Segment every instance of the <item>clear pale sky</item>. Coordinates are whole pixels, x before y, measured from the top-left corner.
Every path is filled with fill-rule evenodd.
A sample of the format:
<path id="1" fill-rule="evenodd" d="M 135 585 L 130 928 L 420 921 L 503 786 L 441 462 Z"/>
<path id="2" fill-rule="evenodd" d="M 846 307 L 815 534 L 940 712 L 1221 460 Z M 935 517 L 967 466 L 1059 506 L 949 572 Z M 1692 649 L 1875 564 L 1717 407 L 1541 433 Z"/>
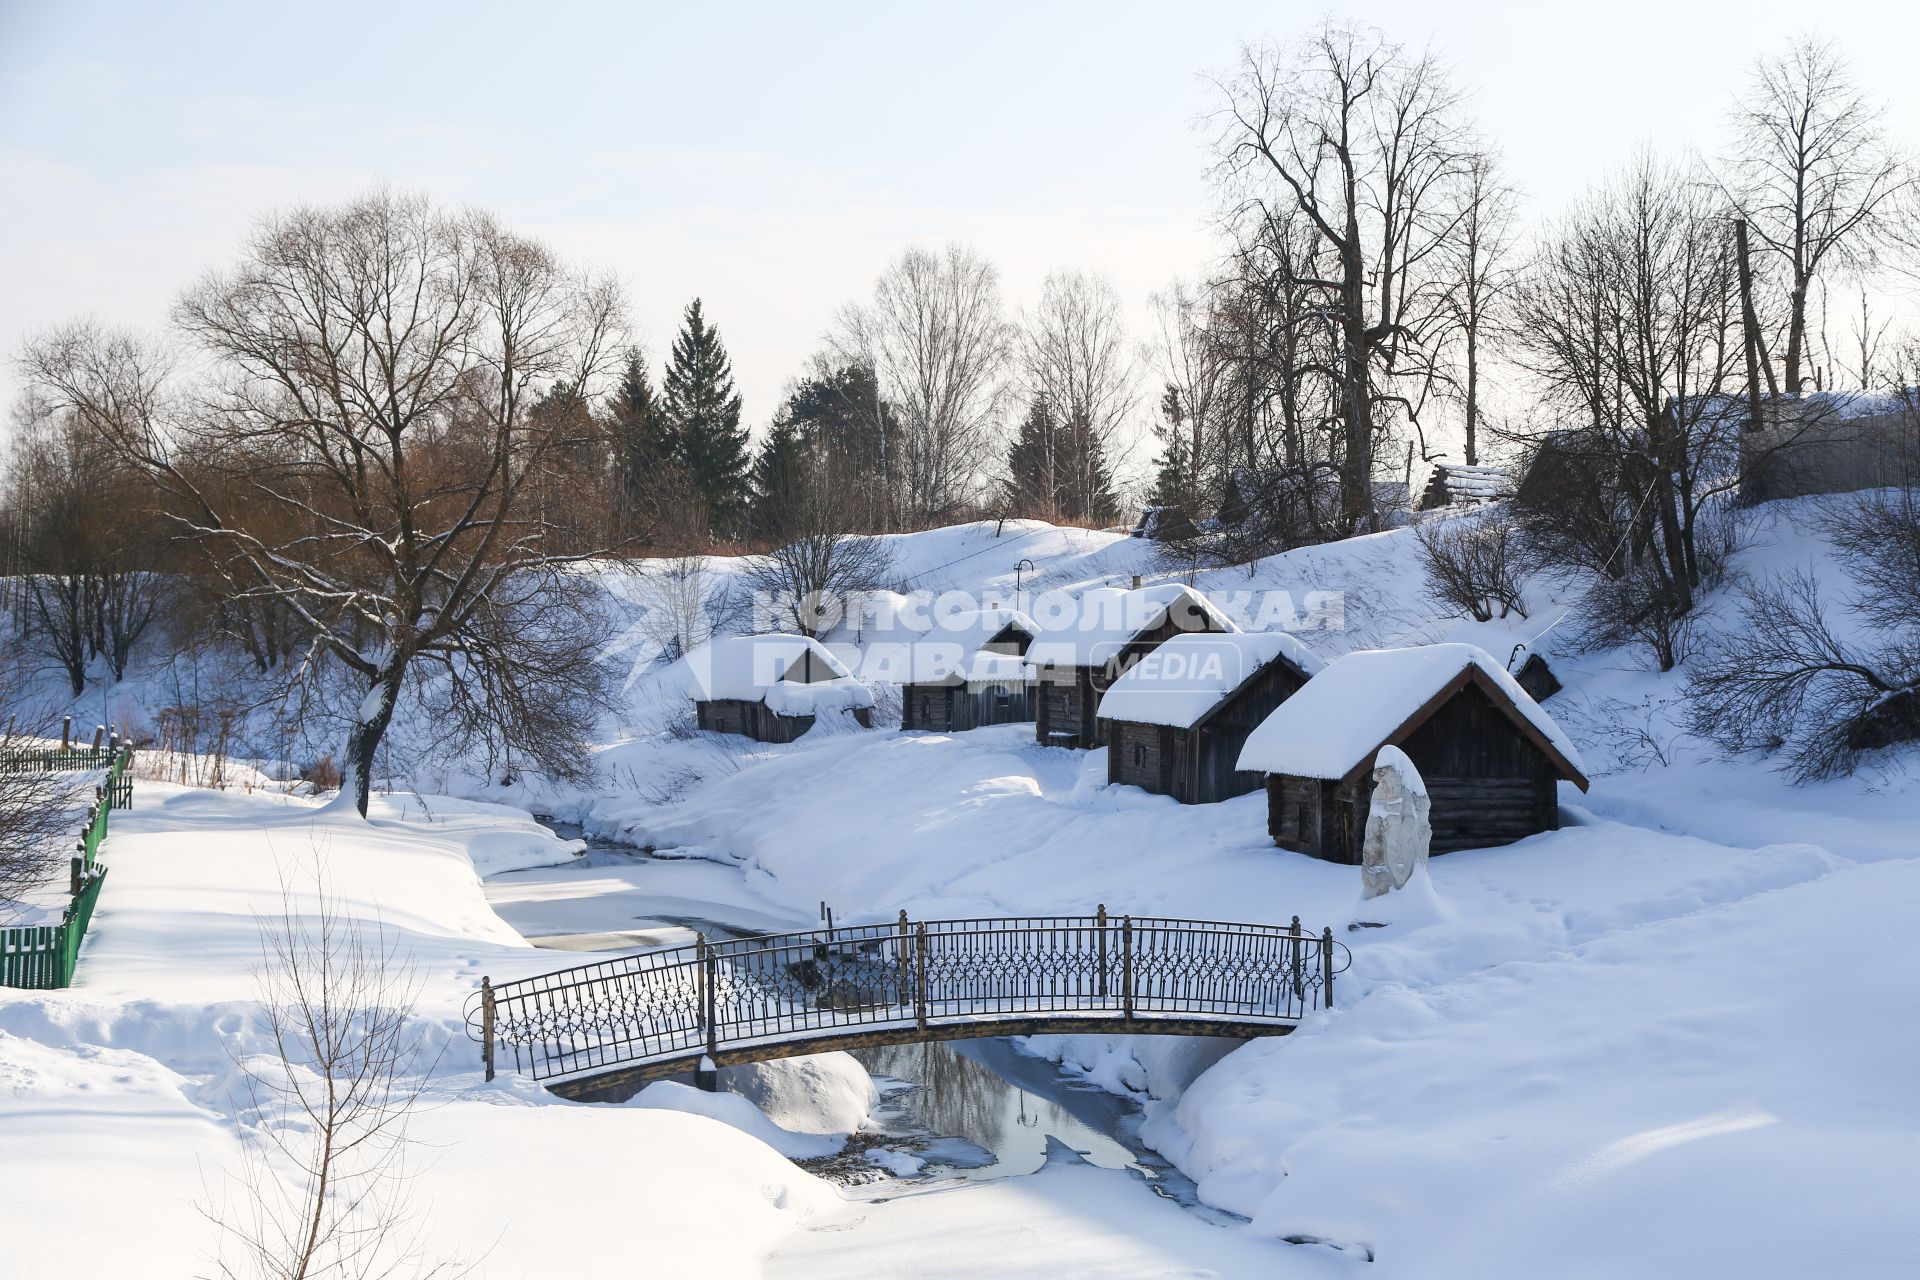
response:
<path id="1" fill-rule="evenodd" d="M 1205 268 L 1211 255 L 1204 116 L 1216 101 L 1205 74 L 1229 66 L 1241 42 L 1301 32 L 1330 12 L 1368 20 L 1413 45 L 1432 40 L 1448 57 L 1537 214 L 1551 214 L 1643 141 L 1668 150 L 1717 148 L 1726 105 L 1752 59 L 1811 25 L 1842 43 L 1908 143 L 1920 146 L 1920 7 L 1910 2 L 1388 3 L 1326 7 L 1278 3 L 650 4 L 87 3 L 83 0 L 0 0 L 0 346 L 10 356 L 25 333 L 71 315 L 158 326 L 174 293 L 206 267 L 228 260 L 260 211 L 347 196 L 380 182 L 486 207 L 569 255 L 619 272 L 656 365 L 687 299 L 699 294 L 730 347 L 749 422 L 762 426 L 842 301 L 865 295 L 880 267 L 909 243 L 964 239 L 998 262 L 1010 305 L 1031 300 L 1050 267 L 1083 267 L 1112 276 L 1145 336 L 1149 292 Z M 11 369 L 0 368 L 0 410 L 18 388 Z"/>

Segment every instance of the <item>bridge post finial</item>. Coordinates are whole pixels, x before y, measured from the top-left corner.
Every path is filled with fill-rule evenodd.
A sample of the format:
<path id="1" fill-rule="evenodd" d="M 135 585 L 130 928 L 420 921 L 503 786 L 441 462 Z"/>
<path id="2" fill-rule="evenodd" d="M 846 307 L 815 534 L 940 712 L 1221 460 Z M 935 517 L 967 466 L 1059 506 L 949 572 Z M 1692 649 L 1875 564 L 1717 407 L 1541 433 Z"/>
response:
<path id="1" fill-rule="evenodd" d="M 696 934 L 696 951 L 699 962 L 700 1003 L 701 1019 L 705 1035 L 706 1051 L 696 1072 L 696 1085 L 704 1091 L 715 1093 L 718 1089 L 718 1034 L 715 1010 L 717 967 L 714 950 L 702 931 Z"/>
<path id="2" fill-rule="evenodd" d="M 495 1052 L 494 1043 L 495 1021 L 495 999 L 489 976 L 482 975 L 481 984 L 483 1062 L 486 1081 L 491 1082 L 495 1077 Z"/>
<path id="3" fill-rule="evenodd" d="M 1097 966 L 1096 988 L 1098 997 L 1105 1000 L 1109 994 L 1108 961 L 1108 915 L 1106 905 L 1102 903 L 1097 906 L 1096 916 Z"/>
<path id="4" fill-rule="evenodd" d="M 1334 981 L 1333 950 L 1334 943 L 1331 926 L 1324 929 L 1321 941 L 1322 987 L 1322 1006 L 1331 1009 L 1333 1005 L 1333 985 Z"/>

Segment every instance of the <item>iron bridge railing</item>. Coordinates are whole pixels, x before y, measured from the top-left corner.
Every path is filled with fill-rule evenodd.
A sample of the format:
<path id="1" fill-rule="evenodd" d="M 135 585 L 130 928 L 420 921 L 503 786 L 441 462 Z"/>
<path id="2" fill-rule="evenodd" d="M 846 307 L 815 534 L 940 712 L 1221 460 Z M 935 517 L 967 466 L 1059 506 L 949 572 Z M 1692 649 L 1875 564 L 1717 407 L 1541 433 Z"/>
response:
<path id="1" fill-rule="evenodd" d="M 1318 936 L 1302 930 L 1298 917 L 1281 926 L 1107 914 L 1103 905 L 1094 915 L 910 921 L 903 911 L 897 922 L 712 941 L 628 954 L 495 986 L 485 977 L 467 1005 L 468 1033 L 482 1045 L 488 1080 L 500 1065 L 537 1080 L 572 1080 L 655 1064 L 717 1059 L 723 1051 L 887 1032 L 905 1040 L 934 1029 L 976 1025 L 991 1036 L 995 1022 L 1126 1022 L 1150 1033 L 1154 1024 L 1208 1022 L 1284 1030 L 1315 1008 L 1332 1008 L 1335 975 L 1346 970 L 1351 956 L 1327 928 Z"/>

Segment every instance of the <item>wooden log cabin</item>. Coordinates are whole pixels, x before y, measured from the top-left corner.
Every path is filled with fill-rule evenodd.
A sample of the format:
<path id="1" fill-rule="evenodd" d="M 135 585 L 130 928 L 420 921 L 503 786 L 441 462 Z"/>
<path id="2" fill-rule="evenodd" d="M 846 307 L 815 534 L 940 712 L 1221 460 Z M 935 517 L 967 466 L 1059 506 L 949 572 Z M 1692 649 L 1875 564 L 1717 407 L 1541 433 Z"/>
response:
<path id="1" fill-rule="evenodd" d="M 1107 728 L 1109 784 L 1131 785 L 1187 803 L 1211 803 L 1251 792 L 1262 784 L 1261 774 L 1238 769 L 1238 756 L 1252 730 L 1324 665 L 1296 637 L 1283 633 L 1186 633 L 1170 638 L 1120 676 L 1102 698 L 1098 713 Z"/>
<path id="2" fill-rule="evenodd" d="M 1033 721 L 1033 681 L 1024 659 L 1039 629 L 1030 618 L 1016 609 L 992 608 L 965 612 L 938 619 L 929 631 L 899 647 L 903 730 L 954 732 L 990 725 Z"/>
<path id="3" fill-rule="evenodd" d="M 1027 652 L 1035 682 L 1036 739 L 1039 743 L 1087 749 L 1105 744 L 1105 735 L 1097 714 L 1099 700 L 1122 674 L 1173 636 L 1191 632 L 1230 633 L 1239 629 L 1200 593 L 1182 583 L 1130 589 L 1096 588 L 1081 594 L 1075 608 L 1055 626 L 1046 626 Z"/>
<path id="4" fill-rule="evenodd" d="M 1239 757 L 1238 768 L 1266 775 L 1269 833 L 1279 846 L 1336 862 L 1359 863 L 1368 813 L 1373 759 L 1383 745 L 1403 750 L 1424 778 L 1431 802 L 1432 853 L 1505 844 L 1558 827 L 1558 782 L 1588 789 L 1577 750 L 1550 717 L 1488 653 L 1470 644 L 1442 644 L 1403 649 L 1354 652 L 1333 661 L 1268 716 L 1250 735 Z"/>
<path id="5" fill-rule="evenodd" d="M 738 734 L 763 742 L 788 743 L 808 732 L 823 714 L 845 714 L 862 727 L 871 727 L 872 692 L 826 647 L 811 638 L 783 633 L 718 638 L 687 655 L 699 729 Z"/>

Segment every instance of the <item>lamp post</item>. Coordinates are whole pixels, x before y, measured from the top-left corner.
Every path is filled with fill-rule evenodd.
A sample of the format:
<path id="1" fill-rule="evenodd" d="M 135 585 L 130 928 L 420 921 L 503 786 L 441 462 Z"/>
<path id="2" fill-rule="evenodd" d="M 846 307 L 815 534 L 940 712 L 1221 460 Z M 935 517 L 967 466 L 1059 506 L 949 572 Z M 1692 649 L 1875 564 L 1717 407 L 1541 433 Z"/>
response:
<path id="1" fill-rule="evenodd" d="M 1024 612 L 1021 591 L 1021 577 L 1023 571 L 1038 571 L 1032 559 L 1022 558 L 1016 565 L 1016 578 L 1015 607 L 1016 611 Z"/>

